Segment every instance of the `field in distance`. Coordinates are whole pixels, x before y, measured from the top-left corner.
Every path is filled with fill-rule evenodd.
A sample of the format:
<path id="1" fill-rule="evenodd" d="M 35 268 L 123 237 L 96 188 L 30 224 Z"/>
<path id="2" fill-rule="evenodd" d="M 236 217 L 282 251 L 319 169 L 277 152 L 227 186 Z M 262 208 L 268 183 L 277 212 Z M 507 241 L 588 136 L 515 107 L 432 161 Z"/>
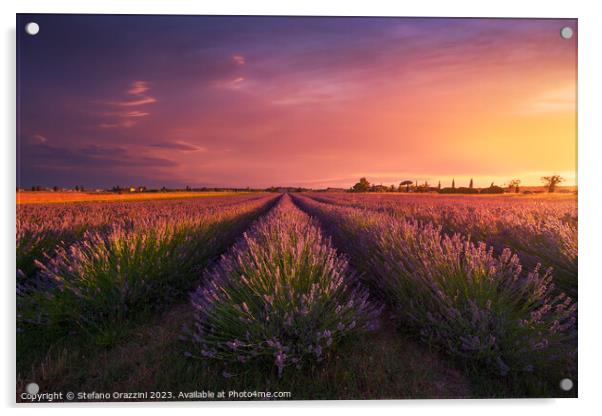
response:
<path id="1" fill-rule="evenodd" d="M 168 199 L 211 197 L 227 196 L 248 194 L 253 192 L 210 191 L 204 192 L 135 192 L 111 193 L 113 192 L 52 192 L 38 191 L 36 192 L 26 191 L 17 192 L 16 199 L 16 204 L 38 204 L 57 203 L 80 202 L 111 202 L 141 200 Z"/>

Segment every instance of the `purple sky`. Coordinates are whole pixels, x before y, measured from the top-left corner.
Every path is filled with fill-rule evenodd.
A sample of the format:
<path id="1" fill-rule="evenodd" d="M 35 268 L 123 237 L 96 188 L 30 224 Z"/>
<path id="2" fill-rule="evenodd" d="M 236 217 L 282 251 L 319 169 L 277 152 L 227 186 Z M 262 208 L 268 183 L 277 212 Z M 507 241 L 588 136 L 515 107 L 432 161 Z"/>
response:
<path id="1" fill-rule="evenodd" d="M 318 187 L 351 185 L 362 175 L 372 182 L 390 184 L 406 179 L 464 183 L 473 176 L 478 187 L 517 178 L 534 185 L 543 174 L 560 173 L 573 183 L 576 166 L 576 38 L 567 41 L 559 37 L 560 28 L 568 24 L 577 32 L 576 20 L 261 17 L 41 15 L 18 15 L 18 185 L 109 187 L 113 185 L 265 187 L 275 185 Z M 31 37 L 20 29 L 29 21 L 40 23 L 40 34 Z"/>

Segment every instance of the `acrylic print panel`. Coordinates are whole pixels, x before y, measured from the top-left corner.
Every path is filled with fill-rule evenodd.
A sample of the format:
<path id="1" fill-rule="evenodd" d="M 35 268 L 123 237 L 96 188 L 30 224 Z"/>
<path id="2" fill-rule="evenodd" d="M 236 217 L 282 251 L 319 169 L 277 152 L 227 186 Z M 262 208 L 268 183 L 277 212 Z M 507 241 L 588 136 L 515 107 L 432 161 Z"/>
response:
<path id="1" fill-rule="evenodd" d="M 547 19 L 66 15 L 17 15 L 17 312 L 17 401 L 31 401 L 407 399 L 411 398 L 576 397 L 577 241 L 576 124 L 577 20 Z"/>

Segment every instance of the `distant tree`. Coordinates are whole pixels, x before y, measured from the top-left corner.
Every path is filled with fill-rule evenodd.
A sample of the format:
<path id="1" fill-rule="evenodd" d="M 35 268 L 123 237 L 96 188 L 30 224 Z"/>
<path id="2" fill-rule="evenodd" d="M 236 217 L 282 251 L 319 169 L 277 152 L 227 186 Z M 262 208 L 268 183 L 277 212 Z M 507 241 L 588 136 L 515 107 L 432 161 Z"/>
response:
<path id="1" fill-rule="evenodd" d="M 510 181 L 508 185 L 509 190 L 514 190 L 515 193 L 519 193 L 519 186 L 521 182 L 522 181 L 518 179 L 514 179 Z"/>
<path id="2" fill-rule="evenodd" d="M 438 188 L 437 186 L 438 190 L 441 190 L 441 181 L 438 182 Z"/>
<path id="3" fill-rule="evenodd" d="M 425 180 L 423 184 L 419 186 L 417 186 L 415 191 L 418 192 L 422 193 L 424 192 L 428 192 L 429 190 L 430 185 L 429 185 L 428 181 Z"/>
<path id="4" fill-rule="evenodd" d="M 164 186 L 161 188 L 161 192 L 167 192 L 167 188 Z"/>
<path id="5" fill-rule="evenodd" d="M 391 184 L 390 187 L 390 192 L 395 192 L 395 188 L 393 184 Z"/>
<path id="6" fill-rule="evenodd" d="M 409 180 L 405 180 L 400 183 L 400 187 L 403 186 L 407 187 L 406 188 L 406 192 L 409 192 L 409 186 L 412 185 L 413 182 Z"/>
<path id="7" fill-rule="evenodd" d="M 52 188 L 54 192 L 56 192 L 60 189 L 56 186 L 52 186 L 54 187 Z"/>
<path id="8" fill-rule="evenodd" d="M 357 183 L 352 187 L 352 191 L 355 192 L 368 192 L 370 189 L 370 184 L 367 180 L 366 178 L 361 178 L 358 183 Z"/>
<path id="9" fill-rule="evenodd" d="M 191 191 L 191 187 L 190 186 L 186 186 L 186 191 L 189 192 Z"/>
<path id="10" fill-rule="evenodd" d="M 553 175 L 551 176 L 546 176 L 541 178 L 541 180 L 544 184 L 546 186 L 547 190 L 549 193 L 553 193 L 555 190 L 557 185 L 564 181 L 565 181 L 565 179 L 558 175 Z"/>
<path id="11" fill-rule="evenodd" d="M 474 187 L 473 183 L 473 179 L 471 177 L 469 185 L 469 189 L 473 189 Z"/>
<path id="12" fill-rule="evenodd" d="M 451 188 L 454 189 L 455 189 L 455 179 L 452 179 L 452 183 Z"/>

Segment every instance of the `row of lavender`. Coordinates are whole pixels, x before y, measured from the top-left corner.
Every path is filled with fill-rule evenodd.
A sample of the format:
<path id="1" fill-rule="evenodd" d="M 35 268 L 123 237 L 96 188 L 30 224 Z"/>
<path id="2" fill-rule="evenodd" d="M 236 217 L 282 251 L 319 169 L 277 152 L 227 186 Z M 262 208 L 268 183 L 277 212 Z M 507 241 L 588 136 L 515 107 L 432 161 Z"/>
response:
<path id="1" fill-rule="evenodd" d="M 474 243 L 458 234 L 449 235 L 441 231 L 443 227 L 386 212 L 380 212 L 320 202 L 306 196 L 294 196 L 295 202 L 304 210 L 321 221 L 341 249 L 351 256 L 353 266 L 363 273 L 365 283 L 372 287 L 388 305 L 400 327 L 414 330 L 426 342 L 481 369 L 487 368 L 503 375 L 519 376 L 526 373 L 544 374 L 550 371 L 565 371 L 573 369 L 576 337 L 576 306 L 571 299 L 555 290 L 550 273 L 541 271 L 538 267 L 530 271 L 523 270 L 518 257 L 506 249 L 497 255 L 483 243 Z"/>
<path id="2" fill-rule="evenodd" d="M 557 286 L 576 299 L 577 293 L 578 246 L 577 203 L 576 198 L 525 198 L 457 196 L 452 197 L 423 195 L 384 195 L 344 194 L 311 194 L 312 198 L 321 202 L 388 213 L 407 220 L 433 224 L 449 236 L 458 233 L 466 236 L 476 242 L 482 241 L 494 248 L 496 254 L 502 253 L 505 248 L 509 248 L 518 255 L 524 267 L 533 268 L 539 263 L 545 268 L 553 267 Z"/>
<path id="3" fill-rule="evenodd" d="M 320 361 L 345 337 L 375 328 L 380 310 L 369 303 L 367 291 L 360 286 L 345 259 L 339 256 L 328 239 L 324 238 L 317 223 L 293 205 L 288 195 L 284 195 L 276 207 L 265 216 L 256 222 L 215 268 L 206 272 L 201 285 L 192 296 L 196 317 L 194 327 L 187 329 L 187 336 L 192 342 L 193 348 L 189 355 L 222 362 L 226 366 L 225 375 L 235 372 L 238 364 L 267 361 L 281 374 L 286 366 L 300 368 L 314 361 Z"/>
<path id="4" fill-rule="evenodd" d="M 36 254 L 33 261 L 37 269 L 27 275 L 17 268 L 17 309 L 18 327 L 23 333 L 36 334 L 42 331 L 45 336 L 62 336 L 66 331 L 93 334 L 101 339 L 134 316 L 163 307 L 186 294 L 194 285 L 196 275 L 216 256 L 228 247 L 252 221 L 271 207 L 276 198 L 268 195 L 232 199 L 134 202 L 127 204 L 74 204 L 48 209 L 53 212 L 44 217 L 40 208 L 25 208 L 19 212 L 18 245 L 24 241 L 41 241 L 30 246 Z M 60 219 L 59 212 L 65 215 L 58 225 L 50 223 Z"/>
<path id="5" fill-rule="evenodd" d="M 195 216 L 212 215 L 223 208 L 265 197 L 264 194 L 236 196 L 130 202 L 114 202 L 51 204 L 25 204 L 17 206 L 16 229 L 16 249 L 17 269 L 27 276 L 35 276 L 37 269 L 34 261 L 43 259 L 44 254 L 51 251 L 59 244 L 70 244 L 81 239 L 86 231 L 106 231 L 115 223 L 119 223 L 121 227 L 135 228 L 138 223 L 155 222 L 165 219 Z"/>

